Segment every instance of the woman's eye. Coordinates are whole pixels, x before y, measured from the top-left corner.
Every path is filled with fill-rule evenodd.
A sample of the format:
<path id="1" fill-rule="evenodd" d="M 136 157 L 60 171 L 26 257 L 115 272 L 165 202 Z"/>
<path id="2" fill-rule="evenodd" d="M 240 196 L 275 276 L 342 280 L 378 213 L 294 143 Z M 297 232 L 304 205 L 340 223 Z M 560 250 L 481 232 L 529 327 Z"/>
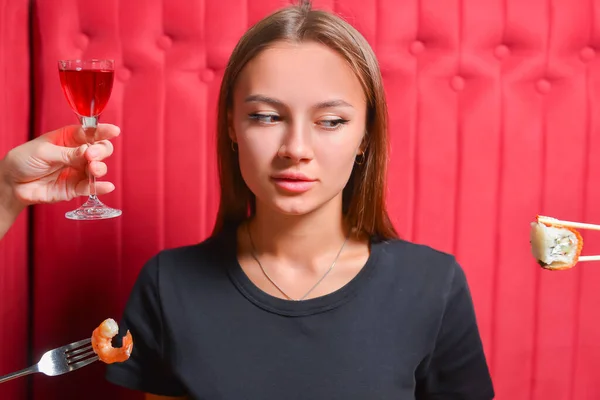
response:
<path id="1" fill-rule="evenodd" d="M 263 114 L 255 113 L 249 115 L 249 118 L 260 123 L 267 124 L 272 124 L 281 121 L 281 119 L 278 115 L 272 114 Z"/>
<path id="2" fill-rule="evenodd" d="M 323 120 L 319 121 L 319 123 L 323 128 L 327 129 L 332 130 L 336 129 L 349 122 L 349 121 L 344 119 L 338 118 L 340 119 Z"/>

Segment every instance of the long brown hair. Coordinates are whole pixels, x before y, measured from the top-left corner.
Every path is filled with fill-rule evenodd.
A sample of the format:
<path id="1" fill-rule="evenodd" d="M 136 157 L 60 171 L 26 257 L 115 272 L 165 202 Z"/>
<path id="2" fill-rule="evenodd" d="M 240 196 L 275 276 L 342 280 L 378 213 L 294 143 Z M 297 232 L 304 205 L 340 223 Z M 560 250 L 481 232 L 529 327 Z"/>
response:
<path id="1" fill-rule="evenodd" d="M 299 42 L 312 41 L 324 44 L 342 56 L 349 64 L 360 81 L 367 100 L 367 113 L 366 132 L 363 145 L 364 155 L 354 167 L 349 180 L 343 191 L 343 210 L 347 223 L 358 232 L 383 239 L 396 238 L 397 234 L 388 216 L 385 205 L 386 176 L 388 159 L 387 112 L 385 95 L 379 65 L 372 49 L 364 37 L 355 29 L 339 17 L 331 13 L 312 9 L 310 1 L 302 0 L 299 5 L 286 7 L 266 17 L 250 28 L 239 41 L 230 58 L 221 84 L 218 108 L 217 135 L 217 145 L 220 188 L 220 204 L 213 235 L 221 231 L 225 226 L 239 224 L 255 212 L 255 197 L 242 179 L 237 152 L 233 152 L 231 140 L 228 133 L 229 125 L 228 115 L 233 105 L 233 90 L 237 79 L 244 66 L 266 48 L 277 41 Z"/>

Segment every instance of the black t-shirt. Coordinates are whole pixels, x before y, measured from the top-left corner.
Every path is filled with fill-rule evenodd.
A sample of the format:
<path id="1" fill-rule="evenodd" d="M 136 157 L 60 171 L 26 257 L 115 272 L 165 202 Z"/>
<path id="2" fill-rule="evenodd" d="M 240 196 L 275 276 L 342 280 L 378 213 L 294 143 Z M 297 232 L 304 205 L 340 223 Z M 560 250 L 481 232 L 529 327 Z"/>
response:
<path id="1" fill-rule="evenodd" d="M 372 241 L 370 258 L 358 275 L 344 287 L 328 295 L 298 302 L 281 299 L 266 294 L 250 281 L 237 262 L 235 233 L 230 229 L 197 245 L 163 251 L 148 262 L 141 272 L 130 296 L 120 327 L 120 335 L 130 328 L 134 342 L 131 358 L 125 362 L 108 366 L 107 380 L 132 389 L 167 396 L 187 396 L 191 399 L 204 400 L 376 400 L 440 399 L 483 400 L 492 399 L 494 395 L 465 275 L 452 256 L 402 240 Z"/>

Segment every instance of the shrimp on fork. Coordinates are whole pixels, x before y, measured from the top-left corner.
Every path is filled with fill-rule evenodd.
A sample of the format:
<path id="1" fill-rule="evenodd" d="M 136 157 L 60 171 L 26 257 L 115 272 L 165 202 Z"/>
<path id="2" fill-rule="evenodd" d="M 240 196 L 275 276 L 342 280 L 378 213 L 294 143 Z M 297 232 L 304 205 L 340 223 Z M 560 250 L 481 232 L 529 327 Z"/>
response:
<path id="1" fill-rule="evenodd" d="M 94 352 L 97 354 L 100 360 L 108 364 L 125 361 L 130 357 L 133 345 L 133 340 L 129 329 L 122 340 L 122 347 L 116 348 L 112 347 L 112 338 L 116 336 L 118 332 L 118 325 L 113 319 L 109 318 L 101 323 L 93 332 L 91 340 Z"/>

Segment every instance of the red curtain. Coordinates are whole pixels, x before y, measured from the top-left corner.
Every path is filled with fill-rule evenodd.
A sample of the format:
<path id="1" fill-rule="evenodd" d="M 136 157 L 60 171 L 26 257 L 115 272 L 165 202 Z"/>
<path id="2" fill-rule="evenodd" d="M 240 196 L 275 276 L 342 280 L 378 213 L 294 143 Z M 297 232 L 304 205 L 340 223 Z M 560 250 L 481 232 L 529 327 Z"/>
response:
<path id="1" fill-rule="evenodd" d="M 28 0 L 0 0 L 0 160 L 7 151 L 28 139 L 30 127 L 30 60 L 28 28 L 29 9 Z M 28 357 L 29 292 L 28 287 L 28 224 L 27 213 L 23 213 L 18 219 L 5 237 L 0 242 L 0 376 L 25 367 Z M 22 379 L 0 384 L 0 399 L 23 399 L 26 392 L 26 381 Z"/>

